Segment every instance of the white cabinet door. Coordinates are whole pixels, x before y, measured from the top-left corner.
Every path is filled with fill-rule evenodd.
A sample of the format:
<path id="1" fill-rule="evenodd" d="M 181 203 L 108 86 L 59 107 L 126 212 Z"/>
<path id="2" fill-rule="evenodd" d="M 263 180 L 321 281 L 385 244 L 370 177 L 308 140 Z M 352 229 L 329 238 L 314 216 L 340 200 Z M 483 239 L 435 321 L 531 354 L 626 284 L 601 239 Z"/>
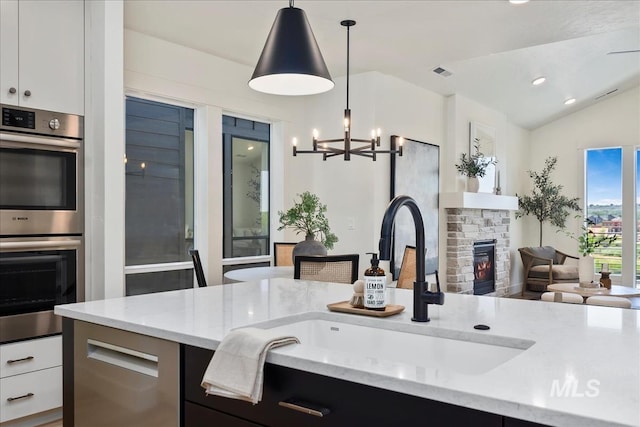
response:
<path id="1" fill-rule="evenodd" d="M 76 0 L 1 0 L 0 8 L 0 102 L 26 107 L 83 115 L 84 111 L 84 1 Z"/>
<path id="2" fill-rule="evenodd" d="M 52 409 L 62 407 L 62 366 L 47 369 L 0 379 L 0 422 L 3 422 Z"/>
<path id="3" fill-rule="evenodd" d="M 18 104 L 18 88 L 19 90 L 18 78 L 18 0 L 2 0 L 0 3 L 0 103 L 14 104 Z"/>
<path id="4" fill-rule="evenodd" d="M 0 378 L 2 378 L 48 368 L 62 365 L 62 339 L 61 335 L 54 336 L 23 341 L 7 344 L 0 346 Z"/>

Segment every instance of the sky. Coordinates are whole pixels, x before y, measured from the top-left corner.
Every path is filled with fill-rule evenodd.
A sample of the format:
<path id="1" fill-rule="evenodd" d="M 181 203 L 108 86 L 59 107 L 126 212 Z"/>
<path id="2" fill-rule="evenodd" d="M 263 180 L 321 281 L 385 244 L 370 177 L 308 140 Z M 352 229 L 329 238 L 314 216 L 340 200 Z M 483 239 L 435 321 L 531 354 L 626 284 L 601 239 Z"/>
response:
<path id="1" fill-rule="evenodd" d="M 587 150 L 587 204 L 606 205 L 612 204 L 617 205 L 621 205 L 622 181 L 622 152 L 621 148 L 610 148 L 612 149 Z M 637 157 L 636 166 L 638 169 L 636 172 L 636 188 L 639 193 L 637 199 L 637 203 L 640 203 L 640 149 L 635 152 Z"/>

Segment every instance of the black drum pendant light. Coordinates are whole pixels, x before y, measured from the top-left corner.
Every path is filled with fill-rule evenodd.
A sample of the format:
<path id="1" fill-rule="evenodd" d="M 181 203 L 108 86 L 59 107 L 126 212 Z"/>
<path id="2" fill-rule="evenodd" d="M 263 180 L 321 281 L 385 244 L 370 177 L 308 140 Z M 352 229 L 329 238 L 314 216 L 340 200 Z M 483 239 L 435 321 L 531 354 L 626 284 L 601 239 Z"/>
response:
<path id="1" fill-rule="evenodd" d="M 293 0 L 289 0 L 289 8 L 283 8 L 279 10 L 249 84 L 252 89 L 266 93 L 280 95 L 308 95 L 326 92 L 334 87 L 334 83 L 331 78 L 304 11 L 293 6 Z"/>

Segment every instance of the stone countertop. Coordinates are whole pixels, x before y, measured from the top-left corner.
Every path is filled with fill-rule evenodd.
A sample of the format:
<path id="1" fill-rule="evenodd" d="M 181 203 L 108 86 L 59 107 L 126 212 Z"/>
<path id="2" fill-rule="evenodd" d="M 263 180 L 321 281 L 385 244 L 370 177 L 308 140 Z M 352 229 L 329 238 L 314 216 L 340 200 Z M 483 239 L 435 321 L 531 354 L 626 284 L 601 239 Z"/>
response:
<path id="1" fill-rule="evenodd" d="M 536 342 L 530 348 L 488 372 L 473 375 L 443 370 L 437 366 L 413 368 L 387 360 L 376 360 L 375 353 L 363 359 L 342 351 L 311 351 L 303 345 L 284 347 L 270 351 L 267 362 L 493 413 L 550 425 L 573 426 L 640 426 L 640 311 L 615 308 L 455 294 L 446 294 L 445 306 L 429 306 L 430 323 L 418 325 L 430 331 L 445 331 L 450 335 L 483 334 L 482 341 L 499 343 L 505 337 Z M 350 299 L 353 288 L 345 285 L 277 278 L 273 279 L 56 306 L 55 313 L 62 316 L 214 350 L 230 329 L 312 312 L 327 312 L 326 304 Z M 399 315 L 375 320 L 386 329 L 405 328 L 412 324 L 412 290 L 388 289 L 388 304 L 403 304 L 407 309 Z M 492 328 L 488 331 L 473 330 L 475 324 L 486 324 Z M 335 313 L 353 320 L 364 316 Z"/>

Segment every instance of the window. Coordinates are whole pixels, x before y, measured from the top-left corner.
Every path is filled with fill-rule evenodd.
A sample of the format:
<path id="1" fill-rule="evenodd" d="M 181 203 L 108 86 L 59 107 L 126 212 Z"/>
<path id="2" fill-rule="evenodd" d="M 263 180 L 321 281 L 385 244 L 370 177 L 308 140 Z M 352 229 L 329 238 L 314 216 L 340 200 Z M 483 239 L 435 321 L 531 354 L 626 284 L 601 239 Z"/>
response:
<path id="1" fill-rule="evenodd" d="M 636 220 L 636 276 L 635 274 L 636 282 L 636 287 L 640 289 L 640 148 L 636 148 L 635 171 L 636 179 L 635 181 L 636 185 L 635 203 L 636 209 L 635 208 Z"/>
<path id="2" fill-rule="evenodd" d="M 193 209 L 194 203 L 193 189 L 194 111 L 188 108 L 128 97 L 126 101 L 126 167 L 125 238 L 125 255 L 126 295 L 130 295 L 194 287 L 193 268 L 188 251 L 193 247 L 194 225 Z"/>
<path id="3" fill-rule="evenodd" d="M 629 285 L 628 281 L 634 281 L 637 287 L 640 281 L 640 255 L 638 242 L 640 238 L 638 231 L 638 204 L 640 192 L 633 193 L 633 183 L 639 180 L 639 150 L 632 150 L 628 147 L 616 147 L 618 148 L 592 149 L 586 151 L 586 214 L 591 223 L 588 228 L 595 234 L 606 235 L 616 234 L 617 238 L 611 246 L 598 248 L 593 255 L 596 261 L 596 271 L 600 271 L 603 263 L 607 263 L 611 272 L 615 275 L 621 275 L 621 284 Z M 628 164 L 635 164 L 634 169 L 623 167 Z M 636 159 L 624 158 L 635 153 Z M 626 239 L 635 244 L 626 244 Z M 628 209 L 635 204 L 636 209 Z M 635 179 L 630 178 L 635 175 Z"/>
<path id="4" fill-rule="evenodd" d="M 223 183 L 224 187 L 223 226 L 223 258 L 235 258 L 268 255 L 270 246 L 269 223 L 269 174 L 270 170 L 269 153 L 270 129 L 269 124 L 223 115 L 223 156 L 224 172 Z"/>

